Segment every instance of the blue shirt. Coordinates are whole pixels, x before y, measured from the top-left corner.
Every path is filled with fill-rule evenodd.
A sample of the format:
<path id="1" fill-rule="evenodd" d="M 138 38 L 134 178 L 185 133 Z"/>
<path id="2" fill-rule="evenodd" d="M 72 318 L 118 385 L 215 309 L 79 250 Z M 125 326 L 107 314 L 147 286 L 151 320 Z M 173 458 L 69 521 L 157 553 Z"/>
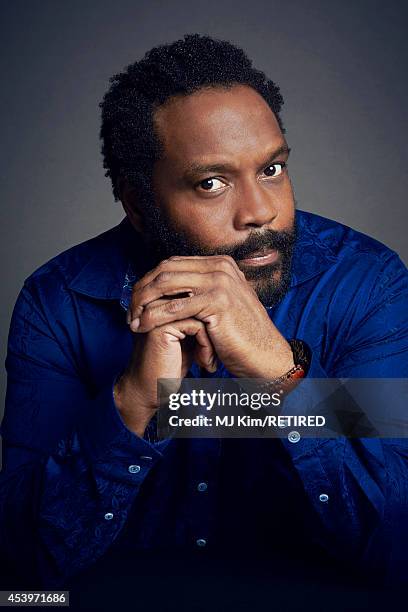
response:
<path id="1" fill-rule="evenodd" d="M 193 555 L 252 554 L 251 559 L 274 552 L 281 557 L 329 558 L 357 566 L 386 579 L 404 573 L 407 560 L 408 446 L 406 439 L 303 438 L 294 443 L 287 439 L 170 439 L 154 444 L 128 431 L 113 402 L 112 386 L 131 356 L 133 336 L 125 320 L 133 282 L 153 266 L 144 255 L 137 236 L 126 216 L 119 225 L 54 257 L 26 279 L 15 304 L 11 322 L 6 363 L 8 378 L 5 414 L 1 429 L 3 440 L 3 468 L 0 491 L 1 545 L 8 561 L 49 589 L 60 586 L 114 551 L 130 559 L 157 552 L 182 551 Z M 290 290 L 278 305 L 266 310 L 284 337 L 304 339 L 313 352 L 308 378 L 347 377 L 408 377 L 408 273 L 398 256 L 384 245 L 339 223 L 297 210 L 298 231 Z M 189 376 L 200 376 L 198 365 L 193 364 Z M 230 376 L 221 363 L 216 376 Z"/>

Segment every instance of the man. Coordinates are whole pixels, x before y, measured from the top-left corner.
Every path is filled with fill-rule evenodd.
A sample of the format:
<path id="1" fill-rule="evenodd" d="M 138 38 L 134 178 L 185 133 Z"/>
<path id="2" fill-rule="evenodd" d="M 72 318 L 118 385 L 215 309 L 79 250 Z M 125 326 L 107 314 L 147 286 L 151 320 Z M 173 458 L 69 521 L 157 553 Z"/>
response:
<path id="1" fill-rule="evenodd" d="M 13 312 L 6 365 L 8 373 L 7 402 L 3 424 L 4 468 L 1 491 L 2 541 L 9 560 L 36 585 L 60 586 L 111 555 L 141 564 L 154 552 L 160 558 L 250 559 L 250 565 L 276 558 L 280 566 L 297 559 L 356 567 L 382 579 L 393 577 L 404 563 L 405 528 L 396 529 L 407 508 L 407 443 L 402 439 L 301 438 L 297 435 L 274 439 L 156 439 L 157 378 L 227 377 L 293 381 L 299 373 L 308 379 L 404 377 L 408 376 L 408 274 L 398 256 L 380 243 L 334 221 L 296 210 L 287 167 L 289 151 L 279 113 L 283 100 L 276 85 L 253 67 L 242 51 L 228 43 L 192 34 L 170 45 L 157 47 L 114 79 L 101 105 L 104 166 L 127 215 L 118 226 L 57 256 L 26 278 Z"/>

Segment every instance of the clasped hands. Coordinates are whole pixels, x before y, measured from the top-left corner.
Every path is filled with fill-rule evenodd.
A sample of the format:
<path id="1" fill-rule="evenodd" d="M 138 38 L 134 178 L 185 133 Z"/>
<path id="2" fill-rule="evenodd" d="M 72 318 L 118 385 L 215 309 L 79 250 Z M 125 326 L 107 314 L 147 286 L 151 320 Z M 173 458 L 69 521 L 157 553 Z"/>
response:
<path id="1" fill-rule="evenodd" d="M 162 262 L 133 285 L 131 304 L 128 311 L 128 322 L 132 331 L 138 334 L 146 333 L 166 325 L 166 333 L 174 335 L 174 339 L 183 340 L 188 336 L 195 336 L 194 358 L 202 365 L 211 371 L 215 370 L 216 356 L 234 377 L 275 379 L 289 371 L 294 365 L 291 347 L 270 319 L 263 305 L 233 258 L 221 256 L 174 256 Z"/>

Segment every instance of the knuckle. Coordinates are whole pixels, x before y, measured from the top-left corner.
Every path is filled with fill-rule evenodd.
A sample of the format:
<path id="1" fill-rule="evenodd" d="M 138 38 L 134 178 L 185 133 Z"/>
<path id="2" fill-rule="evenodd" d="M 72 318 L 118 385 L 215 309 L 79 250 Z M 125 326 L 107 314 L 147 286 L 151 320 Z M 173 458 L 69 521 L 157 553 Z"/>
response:
<path id="1" fill-rule="evenodd" d="M 171 261 L 171 258 L 169 258 L 161 261 L 156 268 L 156 271 L 159 272 L 166 269 Z"/>
<path id="2" fill-rule="evenodd" d="M 153 329 L 149 332 L 149 336 L 150 336 L 155 347 L 160 349 L 164 349 L 168 348 L 169 342 L 168 334 L 172 329 L 165 326 L 161 326 Z"/>
<path id="3" fill-rule="evenodd" d="M 221 259 L 221 263 L 223 267 L 223 269 L 230 270 L 233 268 L 235 269 L 236 264 L 234 259 L 231 256 L 227 255 L 223 255 Z"/>
<path id="4" fill-rule="evenodd" d="M 224 256 L 220 261 L 218 265 L 219 270 L 224 272 L 230 276 L 235 273 L 236 266 L 234 260 L 228 256 Z"/>
<path id="5" fill-rule="evenodd" d="M 177 299 L 176 300 L 172 300 L 168 302 L 164 305 L 164 310 L 168 313 L 172 314 L 176 313 L 180 311 L 184 308 L 185 304 L 185 300 L 181 300 Z"/>
<path id="6" fill-rule="evenodd" d="M 131 300 L 129 307 L 130 312 L 133 316 L 137 315 L 143 310 L 143 306 L 140 305 L 141 294 L 139 292 L 133 294 Z"/>
<path id="7" fill-rule="evenodd" d="M 229 306 L 229 301 L 228 294 L 225 290 L 224 286 L 220 286 L 215 284 L 209 292 L 209 301 L 215 302 L 222 308 Z"/>
<path id="8" fill-rule="evenodd" d="M 170 280 L 172 274 L 168 271 L 161 271 L 156 277 L 153 281 L 157 284 L 161 284 L 166 282 L 169 280 Z"/>
<path id="9" fill-rule="evenodd" d="M 135 282 L 137 283 L 133 284 L 131 292 L 132 294 L 132 296 L 134 296 L 139 293 L 140 289 L 140 285 L 139 282 Z"/>
<path id="10" fill-rule="evenodd" d="M 202 320 L 195 319 L 191 319 L 191 327 L 198 332 L 198 331 L 205 330 L 206 328 L 204 322 L 200 321 Z"/>
<path id="11" fill-rule="evenodd" d="M 148 304 L 143 310 L 143 322 L 146 326 L 147 325 L 151 324 L 154 318 L 154 309 Z"/>
<path id="12" fill-rule="evenodd" d="M 235 265 L 235 260 L 229 255 L 223 255 L 222 258 L 224 261 L 230 264 Z"/>
<path id="13" fill-rule="evenodd" d="M 230 304 L 230 302 L 228 294 L 224 291 L 220 291 L 218 294 L 217 300 L 221 307 L 227 308 Z"/>
<path id="14" fill-rule="evenodd" d="M 226 272 L 223 270 L 218 270 L 213 273 L 214 279 L 214 283 L 217 287 L 222 288 L 226 286 L 230 279 L 230 275 Z"/>

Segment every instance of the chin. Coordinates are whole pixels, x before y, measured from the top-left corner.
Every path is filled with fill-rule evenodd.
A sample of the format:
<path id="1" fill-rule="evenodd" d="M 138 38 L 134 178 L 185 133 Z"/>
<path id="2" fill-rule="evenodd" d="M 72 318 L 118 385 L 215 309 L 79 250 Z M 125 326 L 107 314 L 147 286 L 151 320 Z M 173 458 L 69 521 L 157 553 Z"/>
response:
<path id="1" fill-rule="evenodd" d="M 268 277 L 269 278 L 248 281 L 249 283 L 256 293 L 260 302 L 266 307 L 271 307 L 276 305 L 283 299 L 289 288 L 289 279 L 283 279 L 281 272 L 276 272 Z"/>
<path id="2" fill-rule="evenodd" d="M 275 285 L 280 283 L 282 278 L 282 273 L 281 266 L 277 267 L 276 264 L 269 266 L 263 266 L 258 268 L 244 269 L 246 270 L 241 269 L 244 273 L 247 281 L 255 288 L 258 286 L 263 287 L 271 282 Z"/>

